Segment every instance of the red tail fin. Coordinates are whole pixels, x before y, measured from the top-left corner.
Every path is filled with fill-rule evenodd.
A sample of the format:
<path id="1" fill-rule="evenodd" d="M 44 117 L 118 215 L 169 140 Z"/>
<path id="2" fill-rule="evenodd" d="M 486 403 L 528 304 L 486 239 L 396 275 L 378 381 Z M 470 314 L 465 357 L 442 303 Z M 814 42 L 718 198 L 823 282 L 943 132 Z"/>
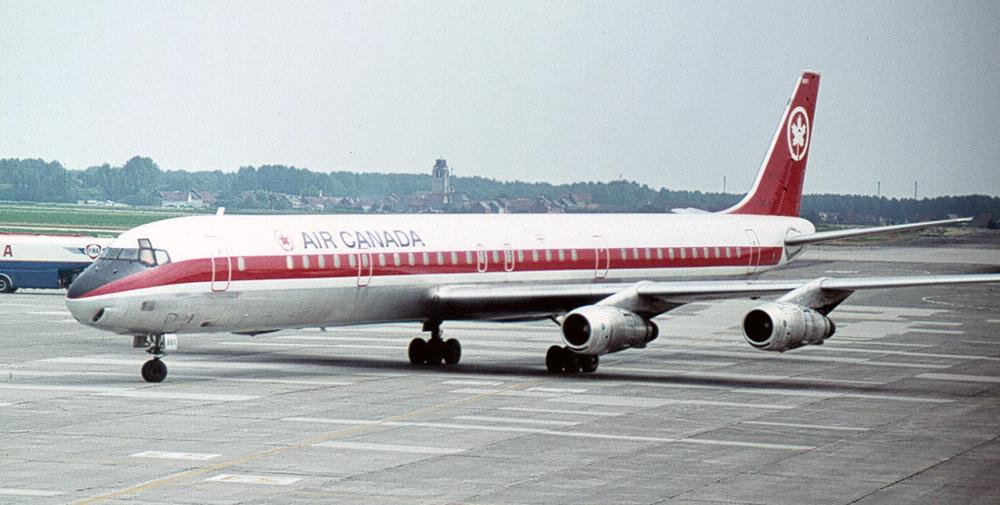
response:
<path id="1" fill-rule="evenodd" d="M 758 173 L 752 189 L 739 203 L 723 212 L 736 214 L 799 216 L 803 183 L 812 133 L 814 113 L 820 78 L 817 72 L 805 71 L 798 81 L 773 138 L 767 155 Z"/>

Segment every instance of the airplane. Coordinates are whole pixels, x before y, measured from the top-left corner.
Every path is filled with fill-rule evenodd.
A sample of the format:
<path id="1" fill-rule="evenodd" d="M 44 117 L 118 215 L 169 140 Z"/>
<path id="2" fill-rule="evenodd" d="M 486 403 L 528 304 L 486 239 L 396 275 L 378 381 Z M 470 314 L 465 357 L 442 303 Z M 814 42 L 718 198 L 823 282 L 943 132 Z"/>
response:
<path id="1" fill-rule="evenodd" d="M 601 355 L 645 346 L 659 335 L 653 317 L 692 301 L 779 296 L 748 311 L 741 324 L 745 341 L 761 351 L 783 351 L 825 342 L 837 329 L 828 314 L 856 290 L 946 284 L 999 282 L 1000 274 L 762 280 L 757 275 L 789 263 L 811 243 L 962 222 L 967 218 L 848 230 L 819 231 L 799 213 L 820 74 L 805 70 L 798 79 L 750 192 L 734 206 L 721 212 L 686 212 L 666 214 L 326 215 L 253 216 L 223 214 L 174 218 L 139 226 L 120 235 L 70 287 L 65 301 L 74 318 L 88 326 L 133 337 L 133 346 L 152 354 L 140 371 L 146 382 L 162 382 L 168 373 L 161 357 L 177 348 L 177 334 L 219 332 L 253 335 L 286 329 L 399 322 L 420 322 L 429 339 L 413 338 L 406 352 L 413 365 L 456 365 L 462 356 L 459 340 L 442 338 L 442 323 L 457 320 L 519 321 L 551 319 L 560 324 L 562 345 L 551 345 L 545 357 L 546 368 L 553 373 L 595 372 Z"/>

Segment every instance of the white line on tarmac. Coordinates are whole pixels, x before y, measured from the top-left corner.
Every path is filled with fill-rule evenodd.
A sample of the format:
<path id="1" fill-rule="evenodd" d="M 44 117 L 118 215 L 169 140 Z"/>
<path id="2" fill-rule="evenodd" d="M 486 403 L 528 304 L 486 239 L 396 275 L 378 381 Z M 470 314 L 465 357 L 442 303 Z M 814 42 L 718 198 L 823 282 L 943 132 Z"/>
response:
<path id="1" fill-rule="evenodd" d="M 807 424 L 776 422 L 754 421 L 742 421 L 741 424 L 788 427 L 814 429 L 840 431 L 869 431 L 869 428 L 856 427 L 834 426 L 827 425 Z"/>
<path id="2" fill-rule="evenodd" d="M 502 423 L 509 423 L 530 424 L 556 426 L 573 426 L 581 423 L 578 422 L 546 420 L 541 420 L 518 418 L 512 418 L 488 416 L 464 415 L 451 418 L 462 421 L 476 421 Z"/>
<path id="3" fill-rule="evenodd" d="M 29 489 L 7 488 L 0 488 L 0 495 L 7 496 L 41 497 L 52 497 L 61 495 L 64 493 L 57 491 Z"/>
<path id="4" fill-rule="evenodd" d="M 286 486 L 302 480 L 300 477 L 288 477 L 266 476 L 251 475 L 229 474 L 222 474 L 206 479 L 205 482 L 218 482 L 248 484 Z"/>
<path id="5" fill-rule="evenodd" d="M 464 449 L 457 449 L 437 447 L 417 446 L 355 442 L 337 441 L 326 441 L 314 445 L 314 447 L 324 447 L 338 449 L 385 452 L 395 452 L 413 454 L 446 455 L 464 452 Z"/>
<path id="6" fill-rule="evenodd" d="M 906 330 L 908 334 L 909 333 L 926 333 L 948 335 L 961 335 L 967 332 L 964 330 L 946 330 L 942 329 L 922 328 L 915 328 L 911 327 Z"/>
<path id="7" fill-rule="evenodd" d="M 837 347 L 836 352 L 847 352 L 891 355 L 913 357 L 922 357 L 939 358 L 954 359 L 977 360 L 1000 361 L 1000 358 L 985 356 L 935 353 L 929 353 L 906 351 L 880 350 L 876 349 L 863 349 L 843 347 Z M 866 364 L 871 364 L 875 362 L 866 362 Z"/>
<path id="8" fill-rule="evenodd" d="M 216 458 L 221 456 L 221 454 L 199 453 L 180 452 L 158 451 L 145 451 L 129 455 L 129 457 L 138 458 L 177 460 L 204 461 Z"/>
<path id="9" fill-rule="evenodd" d="M 728 440 L 719 440 L 695 438 L 687 438 L 683 439 L 656 437 L 620 435 L 566 431 L 559 431 L 546 429 L 508 426 L 494 426 L 466 424 L 426 422 L 380 421 L 300 417 L 282 418 L 282 421 L 312 423 L 347 425 L 377 425 L 389 427 L 417 427 L 462 430 L 475 430 L 518 433 L 537 434 L 570 438 L 600 439 L 605 440 L 663 443 L 684 443 L 782 450 L 813 450 L 814 446 L 763 443 Z"/>
<path id="10" fill-rule="evenodd" d="M 937 321 L 912 321 L 913 324 L 929 325 L 936 326 L 941 326 L 960 327 L 966 324 L 961 322 Z"/>
<path id="11" fill-rule="evenodd" d="M 986 321 L 987 323 L 1000 324 L 1000 319 L 987 319 Z"/>
<path id="12" fill-rule="evenodd" d="M 622 413 L 591 411 L 569 410 L 543 409 L 515 407 L 501 407 L 497 410 L 516 412 L 539 413 L 546 414 L 569 415 L 598 416 L 596 417 L 614 417 L 623 415 Z"/>
<path id="13" fill-rule="evenodd" d="M 283 379 L 264 379 L 219 377 L 200 375 L 177 374 L 174 376 L 186 379 L 209 380 L 228 382 L 255 383 L 287 385 L 320 386 L 347 386 L 355 384 L 354 382 L 342 381 L 307 380 Z M 51 371 L 19 370 L 0 370 L 0 374 L 7 373 L 14 377 L 59 377 L 82 376 L 121 377 L 132 377 L 138 375 L 134 373 L 114 372 L 73 372 Z"/>
<path id="14" fill-rule="evenodd" d="M 1000 342 L 994 341 L 969 340 L 963 340 L 960 342 L 965 343 L 975 344 L 992 345 L 1000 345 Z"/>
<path id="15" fill-rule="evenodd" d="M 935 380 L 968 382 L 989 383 L 1000 383 L 1000 377 L 991 376 L 960 374 L 926 373 L 928 374 L 921 374 L 916 376 L 916 378 Z"/>
<path id="16" fill-rule="evenodd" d="M 882 346 L 905 347 L 912 347 L 923 348 L 934 347 L 938 344 L 926 344 L 898 343 L 882 342 L 856 337 L 842 337 L 838 335 L 838 339 L 834 341 L 828 341 L 827 345 L 832 349 L 836 350 L 839 346 L 836 344 L 845 343 L 853 345 L 873 345 Z"/>
<path id="17" fill-rule="evenodd" d="M 541 398 L 551 398 L 559 394 L 553 393 L 536 392 L 517 390 L 501 390 L 485 388 L 462 388 L 449 391 L 452 394 L 457 394 L 476 395 L 487 394 L 499 396 L 512 397 Z"/>
<path id="18" fill-rule="evenodd" d="M 776 410 L 787 410 L 796 408 L 796 406 L 772 404 L 732 402 L 701 400 L 667 399 L 639 397 L 596 395 L 573 395 L 548 399 L 548 401 L 557 402 L 593 405 L 630 407 L 653 408 L 669 405 L 689 405 L 750 408 Z"/>
<path id="19" fill-rule="evenodd" d="M 180 400 L 203 401 L 218 401 L 222 402 L 255 400 L 261 397 L 250 395 L 238 395 L 216 394 L 192 393 L 157 391 L 145 389 L 137 389 L 135 390 L 126 390 L 96 393 L 97 396 L 115 397 L 124 398 L 135 398 L 157 400 Z"/>
<path id="20" fill-rule="evenodd" d="M 538 387 L 533 387 L 526 389 L 526 391 L 539 392 L 545 393 L 570 394 L 584 393 L 587 392 L 587 389 L 575 388 L 560 388 Z"/>
<path id="21" fill-rule="evenodd" d="M 64 310 L 62 311 L 39 311 L 27 312 L 24 314 L 31 315 L 53 315 L 70 316 L 70 312 Z"/>
<path id="22" fill-rule="evenodd" d="M 447 385 L 453 385 L 476 386 L 500 386 L 504 384 L 503 382 L 499 381 L 492 381 L 470 380 L 448 380 L 441 383 Z"/>

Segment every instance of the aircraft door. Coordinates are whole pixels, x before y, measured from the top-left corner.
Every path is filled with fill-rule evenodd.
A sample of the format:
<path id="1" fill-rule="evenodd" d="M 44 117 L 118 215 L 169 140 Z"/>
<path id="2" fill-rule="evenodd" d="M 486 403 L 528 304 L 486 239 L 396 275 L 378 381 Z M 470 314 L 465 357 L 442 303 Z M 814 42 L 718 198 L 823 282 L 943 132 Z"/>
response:
<path id="1" fill-rule="evenodd" d="M 227 290 L 231 284 L 232 270 L 232 263 L 231 258 L 228 253 L 228 249 L 222 238 L 218 236 L 207 236 L 206 241 L 209 247 L 210 260 L 212 265 L 211 280 L 211 292 L 222 292 Z"/>
<path id="2" fill-rule="evenodd" d="M 485 245 L 480 243 L 481 244 L 477 244 L 477 251 L 476 255 L 477 263 L 477 271 L 481 273 L 486 272 L 488 268 L 488 264 L 487 253 L 485 247 Z"/>
<path id="3" fill-rule="evenodd" d="M 595 267 L 594 276 L 595 274 L 595 279 L 604 279 L 608 276 L 610 268 L 610 254 L 604 237 L 600 235 L 594 235 Z"/>
<path id="4" fill-rule="evenodd" d="M 755 230 L 751 229 L 747 229 L 745 230 L 750 251 L 748 257 L 747 274 L 750 275 L 756 273 L 760 262 L 761 256 L 760 244 L 758 236 Z"/>
<path id="5" fill-rule="evenodd" d="M 514 270 L 515 264 L 515 258 L 513 249 L 511 244 L 505 242 L 504 247 L 504 267 L 505 271 L 510 272 Z"/>
<path id="6" fill-rule="evenodd" d="M 372 277 L 373 267 L 372 254 L 369 252 L 361 252 L 357 254 L 357 264 L 358 268 L 357 285 L 359 287 L 365 287 L 369 285 Z"/>

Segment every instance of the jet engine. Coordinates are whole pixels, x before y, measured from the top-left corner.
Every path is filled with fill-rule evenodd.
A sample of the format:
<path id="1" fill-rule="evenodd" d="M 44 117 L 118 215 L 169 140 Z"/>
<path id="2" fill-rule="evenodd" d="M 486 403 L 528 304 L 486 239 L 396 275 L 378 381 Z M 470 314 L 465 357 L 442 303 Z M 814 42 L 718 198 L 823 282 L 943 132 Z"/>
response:
<path id="1" fill-rule="evenodd" d="M 562 324 L 563 340 L 567 347 L 576 353 L 596 356 L 615 352 L 634 347 L 643 347 L 658 336 L 658 328 L 655 323 L 635 313 L 611 306 L 591 305 L 575 309 L 566 315 Z"/>
<path id="2" fill-rule="evenodd" d="M 757 349 L 780 352 L 811 344 L 822 344 L 825 339 L 833 335 L 836 328 L 832 320 L 813 309 L 798 304 L 775 302 L 769 302 L 756 307 L 745 316 L 743 322 L 743 334 L 746 341 Z"/>

